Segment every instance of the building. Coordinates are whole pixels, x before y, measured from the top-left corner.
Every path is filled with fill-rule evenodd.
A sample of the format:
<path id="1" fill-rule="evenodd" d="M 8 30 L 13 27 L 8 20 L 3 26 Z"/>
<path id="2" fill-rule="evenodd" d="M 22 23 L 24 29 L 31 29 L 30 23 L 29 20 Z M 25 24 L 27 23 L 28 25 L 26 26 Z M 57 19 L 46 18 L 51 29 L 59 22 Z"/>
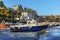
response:
<path id="1" fill-rule="evenodd" d="M 24 12 L 22 12 L 21 17 L 20 19 L 23 20 L 31 20 L 33 17 L 32 13 Z"/>
<path id="2" fill-rule="evenodd" d="M 17 12 L 24 10 L 23 9 L 21 5 L 15 5 L 17 6 L 13 6 L 10 8 Z"/>

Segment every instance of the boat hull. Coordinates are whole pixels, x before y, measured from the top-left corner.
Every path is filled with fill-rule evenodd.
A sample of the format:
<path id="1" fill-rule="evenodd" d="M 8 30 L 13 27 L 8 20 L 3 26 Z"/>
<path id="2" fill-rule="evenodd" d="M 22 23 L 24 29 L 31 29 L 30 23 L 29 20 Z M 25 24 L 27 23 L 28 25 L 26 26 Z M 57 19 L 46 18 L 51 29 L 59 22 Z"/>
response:
<path id="1" fill-rule="evenodd" d="M 0 24 L 0 28 L 8 28 L 10 26 L 7 24 Z"/>
<path id="2" fill-rule="evenodd" d="M 31 28 L 27 27 L 20 27 L 22 28 L 14 27 L 15 28 L 10 27 L 10 30 L 13 32 L 18 32 L 29 31 L 39 31 L 47 28 L 48 26 L 49 25 L 44 25 L 42 26 L 32 26 Z"/>

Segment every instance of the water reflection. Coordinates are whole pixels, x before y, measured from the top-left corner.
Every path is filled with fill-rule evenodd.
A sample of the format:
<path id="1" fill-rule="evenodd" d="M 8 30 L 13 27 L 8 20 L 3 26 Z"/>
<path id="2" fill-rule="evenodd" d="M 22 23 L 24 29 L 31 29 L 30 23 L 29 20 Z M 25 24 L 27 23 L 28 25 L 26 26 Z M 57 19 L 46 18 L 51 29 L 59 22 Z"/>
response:
<path id="1" fill-rule="evenodd" d="M 60 40 L 60 27 L 58 25 L 57 27 L 49 28 L 47 28 L 46 33 L 45 32 L 42 36 L 41 33 L 35 32 L 17 32 L 19 33 L 15 32 L 17 33 L 11 32 L 10 32 L 9 28 L 5 29 L 0 29 L 0 40 Z"/>
<path id="2" fill-rule="evenodd" d="M 9 28 L 5 29 L 0 29 L 0 40 L 38 40 L 38 34 L 40 33 L 36 32 L 17 32 L 19 33 L 15 32 L 17 33 L 13 32 L 10 32 Z"/>
<path id="3" fill-rule="evenodd" d="M 60 26 L 56 26 L 58 27 L 49 28 L 47 29 L 46 34 L 45 34 L 38 40 L 60 40 Z"/>

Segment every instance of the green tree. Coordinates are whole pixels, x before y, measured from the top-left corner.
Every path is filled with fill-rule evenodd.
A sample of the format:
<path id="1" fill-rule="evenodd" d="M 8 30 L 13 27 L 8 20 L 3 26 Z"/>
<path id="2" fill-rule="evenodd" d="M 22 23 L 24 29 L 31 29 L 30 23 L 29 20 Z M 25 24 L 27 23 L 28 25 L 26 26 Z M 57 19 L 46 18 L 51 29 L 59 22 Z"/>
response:
<path id="1" fill-rule="evenodd" d="M 20 20 L 20 16 L 21 18 L 22 11 L 21 11 L 15 15 L 19 18 L 19 22 Z"/>

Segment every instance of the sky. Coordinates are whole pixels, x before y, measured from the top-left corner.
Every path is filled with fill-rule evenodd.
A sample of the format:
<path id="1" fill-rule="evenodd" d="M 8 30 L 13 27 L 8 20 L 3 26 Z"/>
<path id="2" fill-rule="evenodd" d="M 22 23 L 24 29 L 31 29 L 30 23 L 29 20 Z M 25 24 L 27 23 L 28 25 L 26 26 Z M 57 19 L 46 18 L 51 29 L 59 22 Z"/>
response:
<path id="1" fill-rule="evenodd" d="M 23 8 L 27 7 L 28 8 L 32 8 L 30 9 L 37 10 L 35 11 L 39 14 L 37 15 L 53 15 L 51 14 L 56 15 L 60 14 L 60 0 L 0 0 L 4 2 L 4 6 L 5 4 L 8 8 L 9 7 L 21 4 L 23 7 Z"/>

